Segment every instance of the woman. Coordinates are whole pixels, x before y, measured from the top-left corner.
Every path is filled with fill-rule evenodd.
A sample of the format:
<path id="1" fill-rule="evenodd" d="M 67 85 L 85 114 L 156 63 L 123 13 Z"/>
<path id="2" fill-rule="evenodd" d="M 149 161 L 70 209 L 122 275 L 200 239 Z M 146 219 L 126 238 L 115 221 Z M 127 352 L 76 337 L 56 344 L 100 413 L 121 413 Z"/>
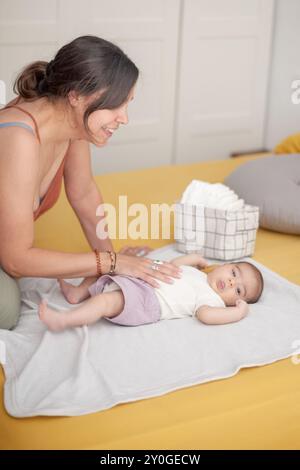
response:
<path id="1" fill-rule="evenodd" d="M 21 72 L 14 85 L 14 92 L 19 96 L 0 111 L 0 228 L 0 328 L 10 329 L 16 325 L 20 311 L 20 292 L 15 278 L 26 277 L 70 278 L 99 276 L 106 273 L 124 274 L 142 279 L 153 286 L 157 285 L 155 278 L 172 283 L 171 277 L 178 277 L 178 268 L 170 263 L 159 264 L 148 259 L 129 255 L 129 251 L 124 250 L 115 255 L 110 239 L 99 240 L 96 235 L 96 224 L 100 221 L 96 216 L 96 209 L 103 201 L 92 175 L 90 163 L 89 142 L 101 148 L 120 125 L 128 122 L 127 107 L 134 94 L 134 89 L 138 76 L 138 68 L 116 45 L 94 36 L 82 36 L 63 46 L 49 63 L 38 61 L 28 66 Z M 88 253 L 77 254 L 57 252 L 33 247 L 34 237 L 34 220 L 54 205 L 59 195 L 63 177 L 67 198 L 78 218 L 92 250 Z"/>

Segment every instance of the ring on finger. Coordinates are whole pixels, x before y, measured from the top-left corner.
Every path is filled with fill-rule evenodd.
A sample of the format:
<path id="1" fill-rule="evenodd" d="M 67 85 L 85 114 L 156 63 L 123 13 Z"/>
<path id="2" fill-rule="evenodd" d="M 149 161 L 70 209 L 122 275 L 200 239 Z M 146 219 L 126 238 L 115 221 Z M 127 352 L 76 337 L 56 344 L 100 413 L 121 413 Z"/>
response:
<path id="1" fill-rule="evenodd" d="M 159 265 L 162 265 L 163 263 L 163 261 L 159 260 L 153 260 L 151 265 L 150 268 L 154 270 L 159 270 Z"/>
<path id="2" fill-rule="evenodd" d="M 155 263 L 151 263 L 153 264 L 149 267 L 153 270 L 159 270 L 159 266 Z"/>

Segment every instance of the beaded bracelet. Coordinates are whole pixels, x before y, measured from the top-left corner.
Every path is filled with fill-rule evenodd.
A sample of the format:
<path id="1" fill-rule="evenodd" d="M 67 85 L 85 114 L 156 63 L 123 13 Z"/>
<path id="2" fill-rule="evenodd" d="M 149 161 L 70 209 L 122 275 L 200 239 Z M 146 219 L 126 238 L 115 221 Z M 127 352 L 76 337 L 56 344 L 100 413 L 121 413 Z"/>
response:
<path id="1" fill-rule="evenodd" d="M 97 270 L 97 275 L 100 277 L 102 275 L 101 262 L 100 254 L 98 249 L 96 247 L 94 250 L 96 256 Z"/>

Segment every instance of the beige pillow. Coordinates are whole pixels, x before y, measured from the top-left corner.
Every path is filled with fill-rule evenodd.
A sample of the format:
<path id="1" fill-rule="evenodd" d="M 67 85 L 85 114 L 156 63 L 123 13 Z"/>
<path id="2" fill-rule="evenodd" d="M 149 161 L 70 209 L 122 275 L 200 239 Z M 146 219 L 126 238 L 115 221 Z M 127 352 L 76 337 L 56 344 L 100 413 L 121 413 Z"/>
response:
<path id="1" fill-rule="evenodd" d="M 300 154 L 287 154 L 275 156 L 266 157 L 244 163 L 235 170 L 225 179 L 224 183 L 237 193 L 239 197 L 244 199 L 247 204 L 258 206 L 260 211 L 259 220 L 259 226 L 275 231 L 294 234 L 300 234 Z"/>

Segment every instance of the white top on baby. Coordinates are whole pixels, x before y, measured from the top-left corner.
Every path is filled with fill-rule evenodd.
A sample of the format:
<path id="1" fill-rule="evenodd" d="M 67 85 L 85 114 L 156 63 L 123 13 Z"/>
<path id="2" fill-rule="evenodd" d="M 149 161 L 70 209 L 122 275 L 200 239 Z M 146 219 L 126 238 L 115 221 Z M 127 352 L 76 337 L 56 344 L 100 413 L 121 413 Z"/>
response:
<path id="1" fill-rule="evenodd" d="M 196 310 L 203 305 L 207 305 L 211 307 L 224 307 L 226 306 L 222 299 L 210 286 L 207 281 L 207 274 L 192 266 L 181 265 L 182 274 L 180 279 L 174 279 L 173 285 L 156 279 L 156 281 L 161 285 L 157 288 L 153 288 L 159 302 L 161 309 L 161 320 L 168 319 L 182 318 L 190 316 L 195 316 Z M 120 289 L 117 283 L 113 282 L 104 286 L 103 292 L 111 291 Z"/>
<path id="2" fill-rule="evenodd" d="M 157 280 L 160 285 L 158 288 L 154 288 L 161 308 L 161 319 L 169 319 L 182 318 L 190 316 L 195 316 L 196 310 L 203 305 L 207 305 L 213 307 L 224 307 L 226 306 L 222 299 L 210 286 L 207 281 L 207 274 L 194 267 L 181 265 L 182 275 L 180 279 L 175 279 L 173 284 L 170 284 Z"/>

